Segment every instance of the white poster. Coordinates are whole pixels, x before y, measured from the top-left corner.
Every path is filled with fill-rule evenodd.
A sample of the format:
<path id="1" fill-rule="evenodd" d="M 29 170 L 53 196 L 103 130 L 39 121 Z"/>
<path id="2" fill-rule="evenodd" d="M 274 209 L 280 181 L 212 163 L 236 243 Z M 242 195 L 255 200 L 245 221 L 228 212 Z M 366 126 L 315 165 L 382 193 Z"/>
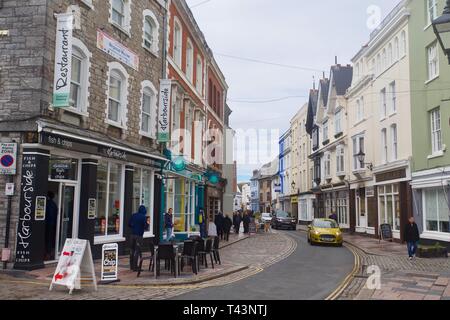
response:
<path id="1" fill-rule="evenodd" d="M 53 100 L 53 107 L 70 107 L 71 72 L 72 54 L 73 14 L 56 14 L 57 21 L 55 55 L 54 85 Z"/>
<path id="2" fill-rule="evenodd" d="M 100 30 L 97 30 L 97 47 L 101 50 L 110 55 L 121 62 L 126 64 L 132 68 L 137 71 L 139 70 L 139 56 L 135 53 L 107 34 Z"/>
<path id="3" fill-rule="evenodd" d="M 14 175 L 16 174 L 17 160 L 17 144 L 15 143 L 1 143 L 0 146 L 0 175 Z"/>
<path id="4" fill-rule="evenodd" d="M 158 118 L 158 142 L 170 142 L 170 131 L 169 112 L 170 108 L 169 108 L 171 93 L 171 80 L 167 79 L 162 79 L 160 82 L 160 96 Z"/>

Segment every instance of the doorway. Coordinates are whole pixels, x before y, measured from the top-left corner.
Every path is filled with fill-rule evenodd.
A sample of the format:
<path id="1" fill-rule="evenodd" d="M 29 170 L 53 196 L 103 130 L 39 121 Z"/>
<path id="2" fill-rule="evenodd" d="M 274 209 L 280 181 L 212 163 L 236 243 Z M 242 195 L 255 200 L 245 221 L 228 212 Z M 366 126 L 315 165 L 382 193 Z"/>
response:
<path id="1" fill-rule="evenodd" d="M 356 204 L 357 226 L 357 230 L 355 231 L 365 233 L 366 231 L 368 221 L 367 220 L 367 209 L 366 196 L 366 192 L 365 188 L 361 188 L 356 190 Z"/>
<path id="2" fill-rule="evenodd" d="M 47 201 L 46 228 L 46 248 L 45 261 L 52 261 L 57 260 L 62 250 L 67 239 L 74 237 L 73 230 L 74 223 L 75 201 L 76 189 L 77 185 L 73 183 L 59 182 L 49 182 L 49 191 Z"/>

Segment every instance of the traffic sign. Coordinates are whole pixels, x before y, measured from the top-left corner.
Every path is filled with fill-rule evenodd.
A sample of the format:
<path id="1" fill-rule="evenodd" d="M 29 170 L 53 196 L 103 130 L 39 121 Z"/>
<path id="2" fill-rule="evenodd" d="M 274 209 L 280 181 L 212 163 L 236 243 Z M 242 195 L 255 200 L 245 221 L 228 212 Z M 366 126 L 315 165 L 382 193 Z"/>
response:
<path id="1" fill-rule="evenodd" d="M 1 143 L 0 146 L 0 175 L 15 175 L 16 173 L 17 148 L 17 144 L 15 143 Z"/>

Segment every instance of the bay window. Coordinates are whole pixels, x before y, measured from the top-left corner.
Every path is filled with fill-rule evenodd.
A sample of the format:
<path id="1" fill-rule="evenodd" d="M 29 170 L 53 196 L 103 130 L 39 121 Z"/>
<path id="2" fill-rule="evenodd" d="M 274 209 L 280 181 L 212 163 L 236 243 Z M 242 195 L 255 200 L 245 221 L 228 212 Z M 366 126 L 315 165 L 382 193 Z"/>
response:
<path id="1" fill-rule="evenodd" d="M 425 221 L 425 231 L 433 232 L 450 233 L 450 209 L 447 188 L 431 188 L 429 189 L 424 189 L 422 194 L 423 194 L 423 213 Z"/>

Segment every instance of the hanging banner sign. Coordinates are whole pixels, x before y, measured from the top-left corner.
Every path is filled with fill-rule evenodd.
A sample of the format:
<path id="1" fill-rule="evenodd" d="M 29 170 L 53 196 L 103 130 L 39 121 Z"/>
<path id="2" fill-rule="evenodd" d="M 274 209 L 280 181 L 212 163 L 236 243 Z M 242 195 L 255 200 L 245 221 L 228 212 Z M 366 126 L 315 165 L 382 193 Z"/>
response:
<path id="1" fill-rule="evenodd" d="M 97 290 L 94 265 L 89 242 L 88 240 L 72 239 L 67 239 L 58 262 L 50 287 L 51 291 L 54 285 L 66 286 L 70 291 L 70 295 L 74 289 L 81 290 L 81 275 L 85 274 L 91 278 L 93 282 L 95 290 Z"/>
<path id="2" fill-rule="evenodd" d="M 17 144 L 15 143 L 1 143 L 0 146 L 0 175 L 15 175 L 16 173 L 17 151 Z"/>
<path id="3" fill-rule="evenodd" d="M 161 79 L 160 82 L 160 92 L 159 97 L 160 95 L 158 118 L 158 142 L 162 143 L 166 142 L 170 142 L 170 133 L 169 112 L 169 108 L 171 93 L 171 80 L 167 79 Z"/>
<path id="4" fill-rule="evenodd" d="M 70 101 L 71 77 L 72 55 L 73 18 L 73 14 L 56 14 L 57 21 L 55 55 L 55 62 L 53 96 L 53 107 L 70 107 Z"/>
<path id="5" fill-rule="evenodd" d="M 104 52 L 110 55 L 121 62 L 126 64 L 132 68 L 137 71 L 139 70 L 139 56 L 135 53 L 107 34 L 100 30 L 97 30 L 97 47 Z"/>
<path id="6" fill-rule="evenodd" d="M 101 281 L 104 282 L 109 282 L 118 281 L 118 243 L 112 244 L 104 244 L 102 248 L 102 260 Z"/>

